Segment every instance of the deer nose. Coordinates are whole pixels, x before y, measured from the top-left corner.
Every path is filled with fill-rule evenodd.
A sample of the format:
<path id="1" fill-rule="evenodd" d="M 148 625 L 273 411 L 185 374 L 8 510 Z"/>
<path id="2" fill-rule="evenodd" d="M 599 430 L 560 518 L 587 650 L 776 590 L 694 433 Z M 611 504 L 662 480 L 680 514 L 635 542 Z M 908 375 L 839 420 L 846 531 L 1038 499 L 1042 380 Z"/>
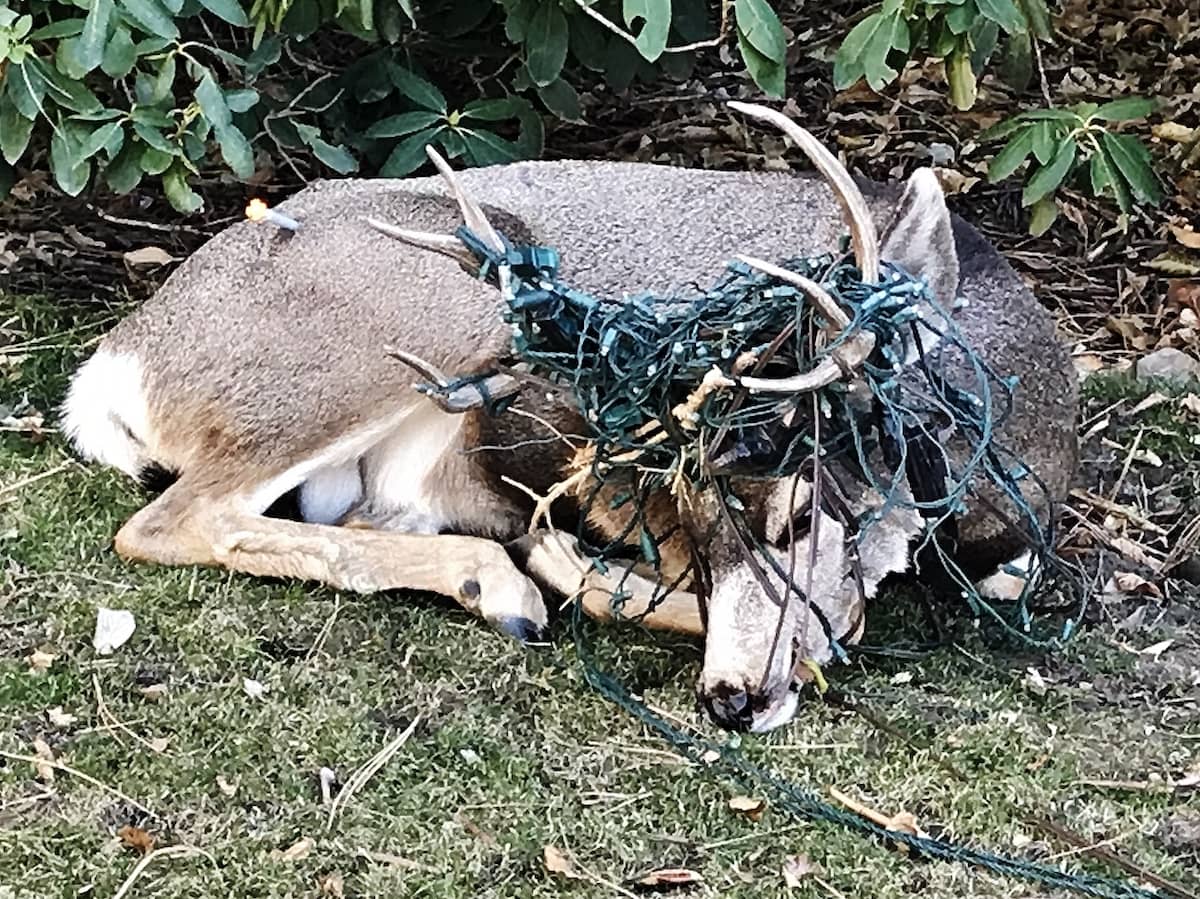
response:
<path id="1" fill-rule="evenodd" d="M 713 721 L 722 728 L 733 731 L 744 732 L 749 730 L 753 722 L 753 713 L 750 698 L 746 691 L 724 684 L 719 684 L 713 689 L 702 696 L 702 703 Z"/>

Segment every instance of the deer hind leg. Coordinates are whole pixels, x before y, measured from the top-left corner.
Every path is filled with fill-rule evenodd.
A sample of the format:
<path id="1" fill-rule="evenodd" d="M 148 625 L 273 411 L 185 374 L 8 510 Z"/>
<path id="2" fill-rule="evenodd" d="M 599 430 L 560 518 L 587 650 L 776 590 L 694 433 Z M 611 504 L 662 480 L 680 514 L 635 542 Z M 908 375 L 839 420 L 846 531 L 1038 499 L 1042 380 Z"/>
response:
<path id="1" fill-rule="evenodd" d="M 405 589 L 431 592 L 451 597 L 501 630 L 524 642 L 539 639 L 546 624 L 546 610 L 537 587 L 519 571 L 500 544 L 483 538 L 449 535 L 413 534 L 355 529 L 273 519 L 243 511 L 232 497 L 212 497 L 194 489 L 183 478 L 128 521 L 114 540 L 118 552 L 126 558 L 168 564 L 215 564 L 246 574 L 317 581 L 339 589 L 363 593 Z"/>
<path id="2" fill-rule="evenodd" d="M 621 620 L 632 619 L 651 629 L 664 630 L 692 636 L 702 636 L 705 632 L 698 599 L 694 594 L 679 589 L 664 596 L 655 596 L 655 582 L 617 563 L 606 563 L 607 571 L 601 572 L 577 548 L 573 537 L 561 531 L 541 530 L 510 544 L 521 559 L 526 572 L 542 586 L 566 597 L 580 602 L 585 613 L 596 620 L 613 621 L 614 617 L 611 600 L 619 589 L 626 597 L 620 612 Z"/>

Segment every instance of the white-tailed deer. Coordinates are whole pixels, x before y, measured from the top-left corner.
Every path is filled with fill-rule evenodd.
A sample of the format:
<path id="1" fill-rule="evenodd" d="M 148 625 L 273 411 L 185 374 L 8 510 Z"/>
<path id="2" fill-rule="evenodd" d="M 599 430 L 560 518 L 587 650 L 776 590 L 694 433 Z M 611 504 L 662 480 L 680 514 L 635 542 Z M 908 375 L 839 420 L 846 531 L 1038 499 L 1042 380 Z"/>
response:
<path id="1" fill-rule="evenodd" d="M 919 169 L 904 186 L 858 185 L 813 138 L 781 114 L 737 103 L 739 111 L 781 127 L 813 160 L 826 179 L 777 173 L 718 172 L 613 162 L 514 163 L 435 179 L 318 182 L 286 202 L 281 210 L 303 224 L 296 233 L 240 222 L 215 237 L 182 265 L 152 299 L 114 329 L 75 376 L 64 409 L 65 429 L 81 453 L 143 480 L 166 471 L 174 482 L 121 528 L 114 543 L 124 557 L 167 564 L 215 564 L 251 574 L 309 579 L 353 591 L 411 589 L 443 593 L 522 641 L 538 637 L 547 617 L 538 584 L 576 596 L 595 617 L 610 617 L 609 594 L 619 572 L 590 570 L 561 531 L 525 536 L 533 503 L 519 484 L 543 496 L 560 480 L 589 433 L 576 408 L 559 394 L 526 387 L 510 411 L 490 416 L 467 400 L 461 413 L 416 391 L 412 369 L 385 358 L 384 346 L 398 346 L 433 379 L 487 372 L 509 351 L 511 336 L 496 289 L 463 270 L 473 260 L 451 235 L 462 220 L 485 237 L 493 224 L 507 239 L 557 248 L 565 282 L 605 298 L 713 281 L 739 253 L 774 260 L 831 250 L 848 222 L 863 279 L 877 277 L 881 258 L 927 280 L 934 298 L 948 309 L 961 296 L 955 320 L 978 354 L 999 373 L 1020 379 L 1002 437 L 1050 489 L 1033 500 L 1041 516 L 1067 491 L 1076 463 L 1076 392 L 1074 372 L 1049 317 L 1003 259 L 974 229 L 949 213 L 933 172 Z M 810 587 L 810 603 L 791 600 L 781 616 L 708 497 L 661 497 L 652 511 L 705 538 L 700 550 L 712 581 L 704 616 L 694 595 L 679 589 L 643 619 L 645 624 L 708 637 L 699 695 L 713 717 L 726 727 L 768 730 L 792 717 L 798 661 L 831 657 L 825 630 L 809 620 L 820 612 L 832 635 L 853 643 L 863 631 L 862 602 L 887 574 L 908 569 L 921 523 L 913 512 L 892 511 L 858 545 L 863 591 L 853 590 L 843 519 L 823 514 L 816 547 L 790 527 L 799 487 L 789 479 L 746 482 L 740 495 L 751 527 Z M 959 554 L 980 577 L 1025 549 L 1010 526 L 972 506 L 958 521 Z M 951 382 L 965 361 L 928 341 L 925 351 Z M 683 540 L 664 547 L 663 570 L 683 571 L 692 563 Z M 653 584 L 635 573 L 625 614 L 644 610 Z M 594 528 L 612 537 L 626 525 L 620 510 L 591 515 Z M 299 498 L 294 521 L 264 515 L 285 494 Z M 854 514 L 868 514 L 880 501 L 866 489 L 846 500 Z M 827 358 L 817 377 L 826 381 L 857 360 Z M 554 506 L 566 522 L 579 513 L 568 494 Z M 381 233 L 380 221 L 422 232 Z"/>

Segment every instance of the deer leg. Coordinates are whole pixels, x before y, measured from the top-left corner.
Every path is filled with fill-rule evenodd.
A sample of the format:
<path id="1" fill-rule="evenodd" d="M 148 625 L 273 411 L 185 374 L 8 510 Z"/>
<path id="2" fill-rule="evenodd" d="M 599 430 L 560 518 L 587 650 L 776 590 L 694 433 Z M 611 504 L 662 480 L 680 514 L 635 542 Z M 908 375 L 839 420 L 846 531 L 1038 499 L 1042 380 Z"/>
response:
<path id="1" fill-rule="evenodd" d="M 182 479 L 124 524 L 114 541 L 118 552 L 125 558 L 168 564 L 216 564 L 246 574 L 318 581 L 338 589 L 362 593 L 404 589 L 431 592 L 451 597 L 501 630 L 523 641 L 538 640 L 546 624 L 546 611 L 538 588 L 518 569 L 500 544 L 484 538 L 375 531 L 277 520 L 241 511 L 232 498 L 212 498 L 194 490 Z"/>
<path id="2" fill-rule="evenodd" d="M 541 530 L 510 545 L 523 560 L 523 566 L 527 574 L 544 587 L 581 603 L 586 615 L 605 622 L 614 620 L 611 601 L 615 592 L 620 591 L 627 597 L 621 609 L 620 619 L 634 619 L 649 628 L 670 631 L 692 636 L 703 636 L 704 628 L 697 597 L 692 593 L 676 590 L 665 596 L 655 597 L 655 582 L 616 563 L 606 563 L 607 572 L 600 571 L 578 549 L 573 538 L 561 531 Z"/>

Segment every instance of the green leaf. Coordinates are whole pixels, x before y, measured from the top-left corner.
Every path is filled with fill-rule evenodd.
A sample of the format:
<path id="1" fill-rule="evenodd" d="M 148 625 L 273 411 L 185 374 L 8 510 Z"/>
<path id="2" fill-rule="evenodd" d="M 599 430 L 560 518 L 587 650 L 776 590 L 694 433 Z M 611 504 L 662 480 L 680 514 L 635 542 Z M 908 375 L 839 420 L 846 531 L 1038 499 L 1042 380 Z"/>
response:
<path id="1" fill-rule="evenodd" d="M 781 24 L 777 15 L 766 0 L 736 0 L 734 8 L 740 43 L 747 43 L 755 49 L 760 57 L 780 65 L 785 64 L 787 47 L 786 38 Z"/>
<path id="2" fill-rule="evenodd" d="M 398 91 L 406 98 L 422 108 L 444 114 L 448 111 L 445 98 L 441 91 L 434 85 L 410 71 L 397 65 L 392 65 L 389 69 L 392 81 Z"/>
<path id="3" fill-rule="evenodd" d="M 130 31 L 123 25 L 118 25 L 105 47 L 101 64 L 102 72 L 115 79 L 123 78 L 129 74 L 136 63 L 137 57 L 136 49 Z"/>
<path id="4" fill-rule="evenodd" d="M 521 101 L 517 108 L 517 116 L 519 124 L 519 130 L 516 146 L 522 157 L 528 159 L 535 159 L 541 156 L 544 148 L 544 124 L 542 116 L 529 102 Z"/>
<path id="5" fill-rule="evenodd" d="M 255 169 L 253 149 L 246 135 L 233 124 L 218 126 L 214 124 L 213 129 L 224 160 L 237 177 L 247 179 L 254 175 Z"/>
<path id="6" fill-rule="evenodd" d="M 257 90 L 248 88 L 232 90 L 224 92 L 226 103 L 232 113 L 243 113 L 254 107 L 258 103 L 260 98 Z"/>
<path id="7" fill-rule="evenodd" d="M 9 65 L 4 83 L 8 99 L 24 117 L 34 120 L 43 110 L 43 102 L 46 89 L 44 80 L 36 69 L 28 62 Z"/>
<path id="8" fill-rule="evenodd" d="M 1053 122 L 1047 121 L 1041 121 L 1033 125 L 1034 135 L 1033 153 L 1040 164 L 1045 165 L 1049 163 L 1055 154 L 1059 141 L 1058 130 Z"/>
<path id="9" fill-rule="evenodd" d="M 1058 143 L 1053 159 L 1047 165 L 1041 166 L 1029 179 L 1022 194 L 1022 205 L 1028 207 L 1049 196 L 1057 189 L 1073 166 L 1076 158 L 1077 144 L 1074 138 L 1069 138 Z"/>
<path id="10" fill-rule="evenodd" d="M 157 175 L 165 171 L 174 163 L 176 155 L 172 153 L 166 153 L 154 147 L 147 146 L 139 153 L 140 165 L 146 174 Z"/>
<path id="11" fill-rule="evenodd" d="M 379 171 L 379 177 L 405 177 L 420 168 L 428 159 L 424 148 L 447 127 L 440 125 L 425 129 L 406 138 L 395 147 Z"/>
<path id="12" fill-rule="evenodd" d="M 467 129 L 459 129 L 458 132 L 466 144 L 467 154 L 473 165 L 480 166 L 508 163 L 520 158 L 518 148 L 512 143 L 488 131 Z"/>
<path id="13" fill-rule="evenodd" d="M 1092 117 L 1101 121 L 1114 122 L 1122 122 L 1146 118 L 1154 112 L 1156 105 L 1153 100 L 1139 97 L 1127 97 L 1105 103 L 1095 110 Z"/>
<path id="14" fill-rule="evenodd" d="M 945 13 L 944 20 L 947 26 L 954 35 L 960 36 L 968 33 L 979 14 L 974 0 L 968 0 L 960 5 L 955 5 Z"/>
<path id="15" fill-rule="evenodd" d="M 625 23 L 632 33 L 636 22 L 640 19 L 642 23 L 640 30 L 635 34 L 635 45 L 643 57 L 650 62 L 656 61 L 661 55 L 666 46 L 672 18 L 671 0 L 622 0 L 622 12 Z"/>
<path id="16" fill-rule="evenodd" d="M 1031 211 L 1030 224 L 1030 234 L 1034 236 L 1040 236 L 1046 232 L 1058 217 L 1059 209 L 1057 204 L 1052 197 L 1047 197 L 1034 204 Z"/>
<path id="17" fill-rule="evenodd" d="M 85 20 L 84 28 L 75 47 L 75 61 L 85 74 L 99 67 L 103 60 L 108 39 L 110 22 L 114 11 L 113 0 L 93 0 L 91 7 Z"/>
<path id="18" fill-rule="evenodd" d="M 737 32 L 740 52 L 748 73 L 761 90 L 769 96 L 782 98 L 786 87 L 786 75 L 785 66 L 762 55 L 738 28 Z"/>
<path id="19" fill-rule="evenodd" d="M 200 5 L 210 12 L 232 25 L 240 27 L 248 27 L 250 22 L 240 4 L 235 0 L 199 0 Z"/>
<path id="20" fill-rule="evenodd" d="M 155 128 L 145 123 L 134 121 L 134 132 L 149 146 L 169 155 L 174 155 L 177 151 L 177 147 L 173 144 Z"/>
<path id="21" fill-rule="evenodd" d="M 1108 157 L 1132 190 L 1134 196 L 1142 202 L 1152 205 L 1157 205 L 1163 200 L 1163 193 L 1157 178 L 1154 173 L 1149 153 L 1141 142 L 1133 136 L 1102 132 L 1100 136 L 1101 145 Z"/>
<path id="22" fill-rule="evenodd" d="M 323 163 L 340 174 L 349 174 L 358 170 L 358 161 L 342 146 L 334 146 L 323 139 L 318 128 L 307 124 L 296 123 L 294 127 L 303 142 L 312 149 L 315 156 Z"/>
<path id="23" fill-rule="evenodd" d="M 516 117 L 522 104 L 518 98 L 509 97 L 500 99 L 488 99 L 472 101 L 465 106 L 461 112 L 460 117 L 464 119 L 473 119 L 481 121 L 501 121 Z"/>
<path id="24" fill-rule="evenodd" d="M 571 53 L 580 64 L 592 72 L 601 72 L 605 70 L 607 51 L 607 34 L 599 24 L 585 15 L 573 15 L 568 17 L 569 29 L 569 45 Z"/>
<path id="25" fill-rule="evenodd" d="M 864 72 L 869 85 L 873 90 L 880 91 L 898 76 L 898 72 L 887 64 L 893 48 L 907 51 L 910 43 L 910 37 L 907 22 L 898 14 L 886 18 L 870 38 L 863 55 Z"/>
<path id="26" fill-rule="evenodd" d="M 887 22 L 887 17 L 880 13 L 875 13 L 868 16 L 854 27 L 842 42 L 835 57 L 834 74 L 834 85 L 839 91 L 848 88 L 865 75 L 865 62 L 866 48 L 872 41 L 875 35 Z"/>
<path id="27" fill-rule="evenodd" d="M 182 160 L 177 162 L 161 175 L 165 194 L 172 207 L 182 213 L 190 213 L 200 210 L 203 206 L 203 199 L 191 189 L 187 182 L 188 171 Z"/>
<path id="28" fill-rule="evenodd" d="M 50 157 L 51 169 L 57 184 L 69 196 L 78 196 L 86 186 L 91 177 L 91 163 L 78 157 L 78 147 L 75 143 L 70 128 L 61 126 L 53 131 L 51 138 L 51 152 Z"/>
<path id="29" fill-rule="evenodd" d="M 989 165 L 988 176 L 990 182 L 994 183 L 1011 176 L 1032 151 L 1035 138 L 1034 129 L 1029 126 L 1015 134 L 994 158 Z"/>
<path id="30" fill-rule="evenodd" d="M 1008 34 L 1019 34 L 1026 32 L 1026 25 L 1025 18 L 1012 0 L 975 0 L 980 14 L 985 18 L 995 23 Z"/>
<path id="31" fill-rule="evenodd" d="M 1018 117 L 1014 117 L 1000 121 L 984 130 L 979 137 L 980 141 L 985 142 L 1002 139 L 1022 128 L 1031 127 L 1029 123 Z"/>
<path id="32" fill-rule="evenodd" d="M 971 58 L 965 47 L 960 46 L 946 61 L 945 66 L 951 101 L 958 110 L 968 110 L 973 106 L 977 96 L 977 84 L 976 75 L 971 63 Z"/>
<path id="33" fill-rule="evenodd" d="M 72 18 L 55 21 L 43 27 L 34 30 L 28 36 L 29 42 L 41 41 L 78 36 L 83 32 L 85 19 L 80 18 Z"/>
<path id="34" fill-rule="evenodd" d="M 104 148 L 113 140 L 115 135 L 122 133 L 122 128 L 120 122 L 110 122 L 101 125 L 85 136 L 80 142 L 76 150 L 76 159 L 81 160 L 87 160 Z"/>
<path id="35" fill-rule="evenodd" d="M 1034 72 L 1034 60 L 1031 34 L 1012 35 L 1007 39 L 1004 52 L 998 69 L 998 74 L 1004 83 L 1019 93 L 1024 91 L 1032 80 Z"/>
<path id="36" fill-rule="evenodd" d="M 92 112 L 102 109 L 103 105 L 91 90 L 81 82 L 72 80 L 48 65 L 35 58 L 30 58 L 29 64 L 37 67 L 46 86 L 47 96 L 51 98 L 59 105 L 73 112 L 80 113 Z"/>
<path id="37" fill-rule="evenodd" d="M 0 107 L 0 153 L 8 163 L 16 163 L 26 151 L 35 121 L 22 115 L 15 105 L 10 103 L 2 103 Z"/>
<path id="38" fill-rule="evenodd" d="M 423 129 L 443 120 L 444 116 L 439 113 L 416 111 L 387 117 L 375 123 L 365 132 L 365 136 L 371 138 L 390 138 L 401 137 Z"/>
<path id="39" fill-rule="evenodd" d="M 550 84 L 538 89 L 538 96 L 546 106 L 555 116 L 564 121 L 575 123 L 580 123 L 584 122 L 578 94 L 573 86 L 563 79 L 560 78 Z"/>
<path id="40" fill-rule="evenodd" d="M 1109 184 L 1109 180 L 1102 152 L 1097 150 L 1092 153 L 1090 161 L 1090 174 L 1092 191 L 1094 196 L 1101 197 Z"/>
<path id="41" fill-rule="evenodd" d="M 210 72 L 206 72 L 197 87 L 195 93 L 195 99 L 204 115 L 215 128 L 227 127 L 231 125 L 231 113 L 225 100 L 223 93 Z"/>
<path id="42" fill-rule="evenodd" d="M 1105 142 L 1101 139 L 1093 156 L 1092 182 L 1094 187 L 1099 181 L 1113 193 L 1121 212 L 1128 213 L 1132 210 L 1132 200 L 1129 189 L 1107 147 Z"/>
<path id="43" fill-rule="evenodd" d="M 139 27 L 144 32 L 152 36 L 174 40 L 179 39 L 179 32 L 171 15 L 155 0 L 119 0 L 120 6 Z"/>
<path id="44" fill-rule="evenodd" d="M 524 43 L 528 71 L 537 86 L 548 85 L 558 78 L 566 59 L 569 33 L 566 17 L 556 0 L 542 0 L 529 23 Z"/>
<path id="45" fill-rule="evenodd" d="M 1045 0 L 1018 0 L 1025 21 L 1034 38 L 1044 41 L 1051 41 L 1053 34 L 1051 16 Z"/>
<path id="46" fill-rule="evenodd" d="M 1079 124 L 1082 120 L 1076 111 L 1067 109 L 1046 108 L 1040 109 L 1025 110 L 1019 114 L 1018 118 L 1024 121 L 1053 121 Z"/>

